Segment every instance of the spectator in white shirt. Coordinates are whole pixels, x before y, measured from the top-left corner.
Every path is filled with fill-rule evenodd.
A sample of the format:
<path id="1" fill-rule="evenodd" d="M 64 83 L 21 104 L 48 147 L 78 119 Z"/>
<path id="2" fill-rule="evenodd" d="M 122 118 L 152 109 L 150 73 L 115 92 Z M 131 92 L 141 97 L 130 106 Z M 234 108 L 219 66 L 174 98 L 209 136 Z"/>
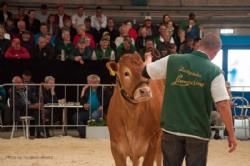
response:
<path id="1" fill-rule="evenodd" d="M 97 30 L 98 32 L 101 28 L 105 28 L 107 25 L 107 17 L 102 13 L 102 9 L 99 5 L 97 8 L 96 6 L 96 14 L 91 17 L 91 26 Z"/>
<path id="2" fill-rule="evenodd" d="M 49 15 L 48 12 L 48 8 L 47 4 L 42 4 L 40 8 L 40 12 L 38 14 L 37 12 L 36 18 L 42 23 L 46 23 Z"/>
<path id="3" fill-rule="evenodd" d="M 78 25 L 83 24 L 84 24 L 84 21 L 86 17 L 84 10 L 84 7 L 81 5 L 77 7 L 77 13 L 72 16 L 72 23 L 75 28 L 77 28 Z"/>

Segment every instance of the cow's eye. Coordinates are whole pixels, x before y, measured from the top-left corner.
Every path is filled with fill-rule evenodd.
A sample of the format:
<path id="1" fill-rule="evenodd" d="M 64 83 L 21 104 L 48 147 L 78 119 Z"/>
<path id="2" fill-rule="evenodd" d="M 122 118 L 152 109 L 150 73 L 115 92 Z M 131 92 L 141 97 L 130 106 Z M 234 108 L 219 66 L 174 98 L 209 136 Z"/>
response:
<path id="1" fill-rule="evenodd" d="M 125 72 L 124 74 L 125 76 L 129 76 L 129 72 Z"/>

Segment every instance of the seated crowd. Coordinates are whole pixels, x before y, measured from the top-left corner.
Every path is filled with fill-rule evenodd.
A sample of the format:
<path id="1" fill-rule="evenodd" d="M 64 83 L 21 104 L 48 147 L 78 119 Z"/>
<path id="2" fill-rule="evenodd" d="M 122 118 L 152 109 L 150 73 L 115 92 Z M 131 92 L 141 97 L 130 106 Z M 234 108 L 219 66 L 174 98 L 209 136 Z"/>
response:
<path id="1" fill-rule="evenodd" d="M 155 53 L 156 59 L 175 53 L 188 53 L 195 49 L 199 41 L 201 28 L 195 17 L 195 13 L 190 13 L 188 19 L 177 25 L 169 15 L 164 15 L 161 24 L 153 24 L 151 16 L 145 16 L 144 23 L 138 25 L 129 20 L 125 20 L 120 26 L 116 24 L 114 18 L 104 15 L 102 8 L 98 6 L 94 15 L 88 17 L 82 5 L 78 6 L 76 10 L 77 12 L 71 16 L 66 13 L 63 3 L 57 6 L 57 11 L 50 13 L 48 4 L 42 4 L 39 11 L 31 9 L 26 12 L 25 8 L 21 6 L 17 8 L 17 13 L 14 14 L 9 11 L 7 2 L 1 3 L 0 20 L 0 59 L 28 59 L 74 61 L 83 64 L 85 60 L 101 60 L 103 59 L 118 60 L 121 55 L 125 53 L 131 53 L 138 52 L 143 59 L 145 52 L 152 51 Z"/>
<path id="2" fill-rule="evenodd" d="M 151 52 L 153 56 L 153 60 L 157 60 L 170 54 L 181 53 L 189 53 L 198 48 L 199 44 L 201 28 L 195 17 L 195 13 L 190 13 L 188 19 L 177 25 L 171 17 L 167 14 L 163 15 L 161 24 L 153 24 L 151 16 L 146 16 L 142 25 L 136 25 L 130 20 L 126 20 L 120 25 L 116 24 L 114 18 L 105 16 L 100 6 L 96 7 L 96 13 L 92 16 L 86 16 L 83 6 L 78 6 L 76 10 L 77 12 L 71 16 L 67 14 L 62 4 L 57 6 L 57 10 L 53 13 L 49 13 L 49 7 L 46 3 L 41 5 L 40 11 L 32 10 L 26 11 L 24 7 L 20 6 L 15 14 L 11 13 L 8 9 L 8 3 L 4 2 L 1 4 L 0 19 L 0 60 L 21 59 L 74 61 L 82 65 L 88 60 L 118 60 L 123 54 L 130 53 L 136 53 L 140 54 L 143 60 L 146 53 Z M 33 125 L 44 125 L 53 123 L 61 119 L 57 112 L 43 107 L 45 103 L 50 103 L 58 100 L 55 90 L 55 78 L 51 76 L 46 76 L 40 88 L 32 87 L 27 87 L 23 84 L 32 83 L 30 71 L 18 76 L 14 76 L 11 82 L 17 86 L 9 89 L 10 103 L 11 110 L 15 109 L 15 117 L 14 121 L 18 121 L 19 117 L 23 115 L 29 115 L 34 117 Z M 105 99 L 109 99 L 112 94 L 112 89 L 102 89 L 94 84 L 100 84 L 100 78 L 96 75 L 90 75 L 87 79 L 87 83 L 92 85 L 83 87 L 80 97 L 80 101 L 83 106 L 83 111 L 78 111 L 72 116 L 72 120 L 76 125 L 86 125 L 89 118 L 98 119 L 106 115 L 109 100 L 102 101 L 101 96 L 105 96 Z M 31 135 L 38 137 L 49 137 L 50 133 L 48 128 L 37 127 L 31 130 Z M 0 85 L 0 102 L 0 115 L 5 106 L 1 103 L 6 103 L 6 93 Z M 79 137 L 85 137 L 85 127 L 78 126 Z"/>

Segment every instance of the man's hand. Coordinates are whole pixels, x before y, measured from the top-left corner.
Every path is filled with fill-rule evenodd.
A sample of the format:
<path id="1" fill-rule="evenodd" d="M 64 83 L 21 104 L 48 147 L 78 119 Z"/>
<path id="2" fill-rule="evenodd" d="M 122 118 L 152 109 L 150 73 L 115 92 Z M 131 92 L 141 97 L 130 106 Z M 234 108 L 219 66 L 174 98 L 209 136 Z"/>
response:
<path id="1" fill-rule="evenodd" d="M 84 64 L 84 61 L 82 59 L 78 62 L 81 64 Z"/>
<path id="2" fill-rule="evenodd" d="M 75 58 L 74 56 L 74 60 L 77 62 L 79 62 L 81 60 L 81 56 L 76 56 Z"/>
<path id="3" fill-rule="evenodd" d="M 51 87 L 51 94 L 52 96 L 55 95 L 55 86 Z"/>
<path id="4" fill-rule="evenodd" d="M 233 121 L 231 113 L 230 105 L 230 101 L 228 100 L 224 100 L 222 101 L 216 102 L 216 107 L 219 112 L 221 116 L 221 118 L 224 123 L 228 133 L 228 139 L 229 153 L 233 152 L 236 149 L 237 145 L 237 140 L 236 140 L 234 131 L 233 126 Z"/>
<path id="5" fill-rule="evenodd" d="M 228 141 L 229 153 L 230 153 L 236 150 L 237 145 L 237 141 L 235 137 L 236 136 L 228 136 Z"/>

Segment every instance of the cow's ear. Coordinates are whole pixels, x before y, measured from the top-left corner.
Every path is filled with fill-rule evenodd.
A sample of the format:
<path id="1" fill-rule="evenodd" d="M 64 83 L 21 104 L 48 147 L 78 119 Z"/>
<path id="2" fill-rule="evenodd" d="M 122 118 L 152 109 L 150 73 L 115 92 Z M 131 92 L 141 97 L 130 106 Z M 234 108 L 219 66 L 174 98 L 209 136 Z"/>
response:
<path id="1" fill-rule="evenodd" d="M 118 67 L 116 62 L 114 61 L 110 61 L 106 63 L 106 67 L 107 67 L 110 73 L 110 75 L 115 76 L 116 72 L 118 71 Z"/>

